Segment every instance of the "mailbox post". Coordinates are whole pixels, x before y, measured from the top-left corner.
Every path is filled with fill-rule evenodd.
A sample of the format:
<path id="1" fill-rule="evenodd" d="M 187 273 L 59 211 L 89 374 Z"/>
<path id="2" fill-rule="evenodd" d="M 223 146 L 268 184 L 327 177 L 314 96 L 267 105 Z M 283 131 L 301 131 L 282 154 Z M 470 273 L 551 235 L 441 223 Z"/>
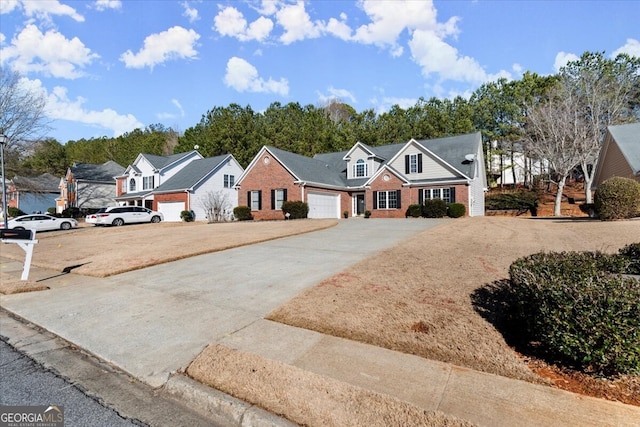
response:
<path id="1" fill-rule="evenodd" d="M 34 247 L 38 242 L 35 238 L 35 231 L 29 230 L 22 230 L 8 229 L 0 229 L 0 237 L 3 243 L 16 243 L 26 254 L 23 268 L 23 272 L 21 276 L 21 280 L 24 281 L 28 280 Z"/>

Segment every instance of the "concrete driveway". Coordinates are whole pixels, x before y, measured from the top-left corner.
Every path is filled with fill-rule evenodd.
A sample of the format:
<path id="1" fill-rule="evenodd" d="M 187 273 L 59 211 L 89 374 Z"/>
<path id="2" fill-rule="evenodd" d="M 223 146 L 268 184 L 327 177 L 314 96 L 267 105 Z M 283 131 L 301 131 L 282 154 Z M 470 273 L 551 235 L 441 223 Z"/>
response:
<path id="1" fill-rule="evenodd" d="M 171 373 L 185 367 L 210 343 L 220 342 L 258 321 L 271 311 L 303 290 L 341 271 L 350 265 L 378 251 L 399 243 L 408 237 L 448 220 L 402 219 L 350 219 L 324 230 L 190 258 L 102 279 L 88 278 L 46 291 L 1 296 L 2 307 L 58 335 L 105 360 L 154 387 L 163 386 Z"/>

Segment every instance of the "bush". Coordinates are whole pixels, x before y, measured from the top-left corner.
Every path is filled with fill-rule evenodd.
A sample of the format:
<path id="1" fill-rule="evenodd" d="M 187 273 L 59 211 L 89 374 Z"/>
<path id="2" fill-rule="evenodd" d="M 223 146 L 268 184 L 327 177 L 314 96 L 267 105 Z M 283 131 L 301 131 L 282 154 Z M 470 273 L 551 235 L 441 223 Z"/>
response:
<path id="1" fill-rule="evenodd" d="M 365 210 L 364 213 L 364 218 L 370 218 L 371 214 L 371 211 L 367 210 Z"/>
<path id="2" fill-rule="evenodd" d="M 251 213 L 251 208 L 247 206 L 238 206 L 233 209 L 233 213 L 235 218 L 240 221 L 250 220 L 254 219 Z"/>
<path id="3" fill-rule="evenodd" d="M 405 215 L 407 217 L 419 218 L 422 214 L 421 206 L 418 204 L 412 204 L 408 206 Z"/>
<path id="4" fill-rule="evenodd" d="M 76 207 L 69 207 L 65 209 L 64 209 L 60 215 L 61 217 L 66 218 L 78 218 L 82 217 L 82 213 L 80 209 Z"/>
<path id="5" fill-rule="evenodd" d="M 538 193 L 534 191 L 520 190 L 506 193 L 491 193 L 485 196 L 485 208 L 488 210 L 517 210 L 523 212 L 530 211 L 533 215 L 536 212 L 538 204 Z"/>
<path id="6" fill-rule="evenodd" d="M 634 243 L 626 246 L 620 249 L 619 252 L 620 256 L 624 257 L 628 262 L 628 265 L 626 269 L 626 274 L 636 274 L 640 275 L 640 243 Z"/>
<path id="7" fill-rule="evenodd" d="M 428 218 L 441 218 L 447 215 L 447 204 L 444 200 L 438 199 L 432 199 L 425 201 L 422 207 L 422 216 Z"/>
<path id="8" fill-rule="evenodd" d="M 448 212 L 448 216 L 452 218 L 458 218 L 464 216 L 466 212 L 466 209 L 464 205 L 460 203 L 451 203 L 449 206 Z"/>
<path id="9" fill-rule="evenodd" d="M 286 214 L 289 213 L 289 219 L 300 219 L 307 218 L 308 213 L 309 209 L 307 203 L 300 201 L 285 201 L 282 206 L 282 210 L 286 218 Z"/>
<path id="10" fill-rule="evenodd" d="M 640 373 L 640 281 L 612 273 L 625 269 L 628 264 L 620 255 L 609 255 L 598 252 L 564 252 L 560 253 L 539 253 L 516 260 L 510 267 L 512 305 L 517 319 L 523 324 L 527 339 L 536 342 L 553 357 L 558 357 L 586 370 L 594 370 L 602 374 Z"/>
<path id="11" fill-rule="evenodd" d="M 603 182 L 596 191 L 594 200 L 596 213 L 601 220 L 607 220 L 628 219 L 640 215 L 640 183 L 627 178 L 617 177 L 613 177 Z"/>
<path id="12" fill-rule="evenodd" d="M 56 213 L 56 209 L 55 207 L 51 207 L 47 209 L 47 213 L 51 215 L 55 215 Z"/>
<path id="13" fill-rule="evenodd" d="M 195 216 L 193 212 L 194 211 L 186 210 L 182 210 L 180 214 L 180 218 L 185 222 L 191 222 L 195 220 Z"/>
<path id="14" fill-rule="evenodd" d="M 7 217 L 14 218 L 18 216 L 26 215 L 26 213 L 22 211 L 18 208 L 10 206 L 8 206 L 7 209 Z"/>

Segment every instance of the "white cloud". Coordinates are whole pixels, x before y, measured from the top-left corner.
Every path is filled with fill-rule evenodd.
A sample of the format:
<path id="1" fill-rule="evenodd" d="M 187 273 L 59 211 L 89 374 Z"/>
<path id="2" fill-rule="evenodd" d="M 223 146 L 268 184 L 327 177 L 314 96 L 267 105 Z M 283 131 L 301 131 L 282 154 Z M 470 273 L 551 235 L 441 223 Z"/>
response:
<path id="1" fill-rule="evenodd" d="M 95 59 L 100 57 L 88 48 L 76 37 L 72 39 L 67 39 L 60 33 L 54 30 L 50 30 L 43 34 L 35 25 L 29 24 L 12 40 L 10 46 L 0 49 L 0 56 L 2 63 L 6 62 L 11 64 L 13 69 L 22 73 L 36 72 L 59 78 L 74 79 L 85 75 L 80 69 L 90 64 Z"/>
<path id="2" fill-rule="evenodd" d="M 336 99 L 345 102 L 349 101 L 353 104 L 358 103 L 355 97 L 348 89 L 338 89 L 331 86 L 327 89 L 329 94 L 327 95 L 317 92 L 319 98 L 320 104 L 326 104 Z"/>
<path id="3" fill-rule="evenodd" d="M 102 11 L 110 9 L 117 10 L 121 9 L 122 5 L 122 4 L 121 0 L 96 0 L 95 5 L 95 7 L 98 11 Z"/>
<path id="4" fill-rule="evenodd" d="M 577 55 L 572 53 L 568 53 L 561 51 L 556 56 L 554 63 L 554 71 L 559 72 L 561 68 L 565 66 L 570 62 L 577 61 L 580 59 Z"/>
<path id="5" fill-rule="evenodd" d="M 157 118 L 161 120 L 172 119 L 174 119 L 178 117 L 185 117 L 185 112 L 180 102 L 176 99 L 172 99 L 171 102 L 176 108 L 179 112 L 179 114 L 173 113 L 164 112 L 156 114 Z"/>
<path id="6" fill-rule="evenodd" d="M 109 108 L 98 111 L 84 109 L 83 105 L 86 101 L 83 97 L 78 97 L 74 100 L 70 100 L 67 95 L 67 89 L 60 86 L 55 87 L 49 94 L 45 87 L 43 87 L 42 82 L 38 79 L 31 80 L 26 78 L 22 78 L 19 83 L 35 93 L 40 93 L 47 101 L 45 109 L 45 113 L 48 118 L 55 120 L 62 120 L 100 127 L 111 131 L 114 136 L 118 136 L 137 128 L 141 128 L 145 126 L 132 115 L 128 114 L 124 115 L 118 113 L 114 110 Z"/>
<path id="7" fill-rule="evenodd" d="M 342 16 L 340 21 L 334 18 L 330 18 L 324 30 L 329 34 L 330 34 L 343 40 L 350 40 L 352 32 L 351 28 L 347 25 L 345 16 Z"/>
<path id="8" fill-rule="evenodd" d="M 200 19 L 198 10 L 195 8 L 190 7 L 189 3 L 185 1 L 180 4 L 184 7 L 183 16 L 184 16 L 188 18 L 190 23 L 192 23 Z"/>
<path id="9" fill-rule="evenodd" d="M 51 22 L 51 15 L 62 16 L 68 16 L 78 22 L 84 22 L 84 17 L 76 11 L 73 7 L 62 4 L 57 0 L 43 1 L 35 1 L 21 0 L 20 3 L 27 17 L 34 17 L 47 22 Z"/>
<path id="10" fill-rule="evenodd" d="M 126 68 L 143 68 L 148 66 L 153 69 L 154 66 L 170 60 L 184 58 L 189 59 L 193 59 L 197 57 L 197 52 L 194 47 L 200 36 L 193 29 L 188 30 L 179 26 L 174 26 L 166 31 L 151 35 L 145 38 L 144 42 L 144 46 L 136 55 L 130 50 L 128 50 L 120 56 L 120 60 L 125 63 Z"/>
<path id="11" fill-rule="evenodd" d="M 284 28 L 285 32 L 280 37 L 280 41 L 286 45 L 309 38 L 317 38 L 323 33 L 323 24 L 320 22 L 312 22 L 309 15 L 305 9 L 305 5 L 303 1 L 299 1 L 295 4 L 291 5 L 286 5 L 276 12 L 277 23 Z"/>
<path id="12" fill-rule="evenodd" d="M 275 93 L 286 97 L 289 91 L 288 81 L 283 78 L 277 81 L 270 78 L 266 80 L 259 76 L 258 70 L 251 64 L 242 58 L 233 57 L 227 62 L 226 73 L 224 79 L 224 83 L 228 86 L 240 92 L 271 93 Z"/>
<path id="13" fill-rule="evenodd" d="M 234 37 L 241 41 L 248 41 L 252 40 L 263 41 L 268 37 L 272 30 L 274 25 L 270 19 L 262 16 L 247 26 L 247 21 L 242 13 L 234 7 L 226 7 L 219 12 L 214 19 L 214 30 L 218 31 L 221 35 L 226 36 Z"/>
<path id="14" fill-rule="evenodd" d="M 12 12 L 13 10 L 17 8 L 19 4 L 19 0 L 3 0 L 1 1 L 0 2 L 0 14 L 4 14 Z"/>
<path id="15" fill-rule="evenodd" d="M 637 39 L 628 38 L 625 45 L 614 51 L 611 56 L 614 58 L 618 55 L 624 53 L 628 54 L 630 56 L 640 58 L 640 41 L 636 40 Z"/>

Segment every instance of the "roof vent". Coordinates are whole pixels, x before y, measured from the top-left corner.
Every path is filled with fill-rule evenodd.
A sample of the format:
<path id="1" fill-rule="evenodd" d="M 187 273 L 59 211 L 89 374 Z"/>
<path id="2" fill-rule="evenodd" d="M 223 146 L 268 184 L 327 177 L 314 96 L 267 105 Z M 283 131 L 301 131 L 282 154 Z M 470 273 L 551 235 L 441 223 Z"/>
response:
<path id="1" fill-rule="evenodd" d="M 474 161 L 475 159 L 475 154 L 468 154 L 466 155 L 465 156 L 465 161 L 470 163 Z"/>

